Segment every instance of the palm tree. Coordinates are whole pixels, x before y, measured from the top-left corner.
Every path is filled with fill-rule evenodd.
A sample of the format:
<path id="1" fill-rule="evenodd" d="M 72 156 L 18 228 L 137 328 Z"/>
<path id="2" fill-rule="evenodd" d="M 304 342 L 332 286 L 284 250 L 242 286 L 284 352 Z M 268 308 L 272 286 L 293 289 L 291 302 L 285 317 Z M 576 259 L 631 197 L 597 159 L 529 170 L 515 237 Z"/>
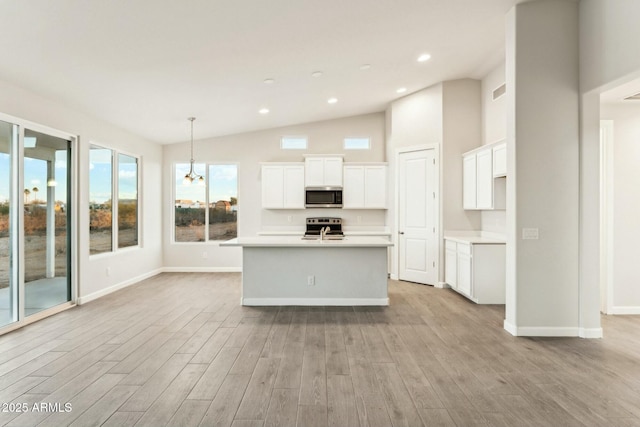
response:
<path id="1" fill-rule="evenodd" d="M 25 197 L 25 204 L 28 204 L 29 202 L 29 198 L 31 191 L 29 189 L 25 189 L 24 191 Z"/>
<path id="2" fill-rule="evenodd" d="M 34 201 L 37 201 L 37 194 L 39 190 L 38 187 L 33 187 L 33 189 L 31 190 L 34 194 Z"/>

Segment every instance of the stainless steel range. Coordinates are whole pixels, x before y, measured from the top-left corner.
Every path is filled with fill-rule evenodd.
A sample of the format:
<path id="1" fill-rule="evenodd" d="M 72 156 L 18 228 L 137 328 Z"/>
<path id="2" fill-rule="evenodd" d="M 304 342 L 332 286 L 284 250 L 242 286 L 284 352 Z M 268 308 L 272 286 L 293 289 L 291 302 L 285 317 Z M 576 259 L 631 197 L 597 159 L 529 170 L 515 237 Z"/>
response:
<path id="1" fill-rule="evenodd" d="M 336 240 L 343 239 L 344 235 L 342 229 L 342 219 L 333 217 L 314 217 L 306 219 L 306 230 L 303 239 L 321 239 Z"/>

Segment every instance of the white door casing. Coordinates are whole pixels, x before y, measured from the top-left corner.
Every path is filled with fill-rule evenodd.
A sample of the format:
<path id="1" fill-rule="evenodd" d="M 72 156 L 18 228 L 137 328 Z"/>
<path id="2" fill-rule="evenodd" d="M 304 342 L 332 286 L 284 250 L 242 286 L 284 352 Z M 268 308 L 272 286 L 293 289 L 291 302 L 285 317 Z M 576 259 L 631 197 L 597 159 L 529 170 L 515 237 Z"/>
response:
<path id="1" fill-rule="evenodd" d="M 398 271 L 399 279 L 418 283 L 435 285 L 438 281 L 438 255 L 439 251 L 437 227 L 438 200 L 437 195 L 437 167 L 435 148 L 398 153 L 398 244 L 399 248 Z"/>

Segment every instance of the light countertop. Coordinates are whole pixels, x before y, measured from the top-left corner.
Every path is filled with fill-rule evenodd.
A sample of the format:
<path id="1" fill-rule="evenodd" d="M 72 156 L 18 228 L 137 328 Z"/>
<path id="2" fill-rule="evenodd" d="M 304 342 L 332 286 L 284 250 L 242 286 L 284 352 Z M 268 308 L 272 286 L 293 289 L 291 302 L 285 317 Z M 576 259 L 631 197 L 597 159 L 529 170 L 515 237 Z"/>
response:
<path id="1" fill-rule="evenodd" d="M 480 236 L 471 234 L 467 235 L 449 235 L 445 234 L 444 239 L 460 243 L 471 244 L 506 244 L 506 240 L 501 238 L 493 237 Z"/>
<path id="2" fill-rule="evenodd" d="M 220 243 L 220 246 L 262 247 L 299 247 L 303 248 L 342 247 L 389 247 L 394 245 L 387 238 L 372 236 L 348 236 L 341 240 L 303 240 L 300 235 L 294 236 L 275 236 L 263 235 L 252 237 L 241 237 Z"/>

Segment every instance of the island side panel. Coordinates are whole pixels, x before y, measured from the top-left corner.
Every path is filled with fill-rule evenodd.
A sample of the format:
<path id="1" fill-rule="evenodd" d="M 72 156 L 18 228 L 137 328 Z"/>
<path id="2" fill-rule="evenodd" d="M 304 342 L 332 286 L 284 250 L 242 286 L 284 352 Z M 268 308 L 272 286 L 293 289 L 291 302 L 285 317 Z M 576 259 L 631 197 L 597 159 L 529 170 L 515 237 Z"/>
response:
<path id="1" fill-rule="evenodd" d="M 244 247 L 243 250 L 242 305 L 388 305 L 387 274 L 387 247 L 382 247 Z M 314 285 L 309 285 L 309 277 L 313 277 Z"/>

